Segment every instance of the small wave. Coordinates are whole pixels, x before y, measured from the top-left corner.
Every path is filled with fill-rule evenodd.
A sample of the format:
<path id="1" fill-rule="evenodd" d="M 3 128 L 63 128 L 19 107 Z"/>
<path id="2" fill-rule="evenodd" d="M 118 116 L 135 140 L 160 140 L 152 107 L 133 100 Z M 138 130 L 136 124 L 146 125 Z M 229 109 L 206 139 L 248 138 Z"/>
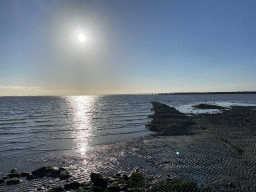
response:
<path id="1" fill-rule="evenodd" d="M 0 120 L 0 122 L 4 121 L 2 122 L 8 121 L 6 122 L 11 121 L 24 121 L 26 119 L 23 118 L 21 119 L 4 119 Z"/>
<path id="2" fill-rule="evenodd" d="M 134 131 L 119 133 L 107 133 L 100 135 L 96 135 L 93 137 L 102 137 L 112 135 L 117 135 L 132 134 L 139 133 L 148 132 L 148 130 L 143 130 L 139 131 Z"/>
<path id="3" fill-rule="evenodd" d="M 17 132 L 11 133 L 3 132 L 5 133 L 0 133 L 0 135 L 6 135 L 19 134 L 25 134 L 23 133 Z"/>
<path id="4" fill-rule="evenodd" d="M 24 148 L 13 148 L 2 150 L 0 150 L 0 152 L 4 152 L 13 151 L 17 151 L 24 150 L 33 149 L 30 147 L 26 147 Z"/>

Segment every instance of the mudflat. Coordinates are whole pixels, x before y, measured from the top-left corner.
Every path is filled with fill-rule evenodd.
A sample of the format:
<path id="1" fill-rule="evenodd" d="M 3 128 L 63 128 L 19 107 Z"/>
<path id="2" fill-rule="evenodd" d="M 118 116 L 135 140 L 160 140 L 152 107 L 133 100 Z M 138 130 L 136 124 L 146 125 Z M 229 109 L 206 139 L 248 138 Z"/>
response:
<path id="1" fill-rule="evenodd" d="M 87 181 L 91 172 L 99 172 L 106 176 L 112 175 L 121 171 L 129 174 L 133 171 L 137 169 L 144 174 L 152 177 L 152 182 L 168 178 L 176 178 L 184 180 L 196 182 L 198 186 L 204 189 L 210 188 L 215 191 L 256 191 L 256 155 L 255 151 L 256 143 L 256 112 L 253 108 L 247 107 L 232 107 L 217 114 L 200 114 L 188 117 L 175 109 L 163 104 L 157 103 L 152 103 L 155 114 L 148 117 L 152 120 L 147 127 L 155 133 L 153 135 L 138 138 L 127 141 L 109 145 L 87 152 L 86 157 L 80 157 L 66 156 L 65 161 L 70 163 L 65 165 L 72 175 L 72 180 L 80 182 Z M 59 184 L 63 184 L 58 180 L 52 179 L 50 186 L 49 181 L 46 177 L 45 179 L 30 181 L 24 181 L 17 185 L 13 186 L 0 186 L 0 190 L 11 189 L 21 189 L 25 191 L 33 185 L 37 188 L 43 184 L 50 187 Z M 55 156 L 53 160 L 63 162 L 64 158 Z M 49 162 L 48 159 L 43 158 L 37 163 Z"/>

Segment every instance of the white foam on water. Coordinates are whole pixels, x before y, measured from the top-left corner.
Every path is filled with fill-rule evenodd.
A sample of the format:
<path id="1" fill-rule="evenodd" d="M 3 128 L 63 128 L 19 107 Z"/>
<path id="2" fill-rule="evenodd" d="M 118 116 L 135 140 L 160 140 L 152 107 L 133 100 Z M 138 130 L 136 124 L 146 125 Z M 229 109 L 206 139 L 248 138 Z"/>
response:
<path id="1" fill-rule="evenodd" d="M 176 107 L 176 109 L 183 113 L 188 114 L 186 115 L 203 114 L 212 114 L 221 113 L 222 111 L 223 110 L 215 109 L 197 109 L 192 106 L 194 106 L 200 104 L 204 104 L 215 105 L 227 108 L 227 109 L 231 109 L 232 106 L 242 106 L 246 107 L 247 106 L 252 107 L 256 107 L 256 104 L 252 103 L 242 102 L 207 102 L 206 103 L 202 102 L 197 102 L 197 103 L 182 105 Z"/>

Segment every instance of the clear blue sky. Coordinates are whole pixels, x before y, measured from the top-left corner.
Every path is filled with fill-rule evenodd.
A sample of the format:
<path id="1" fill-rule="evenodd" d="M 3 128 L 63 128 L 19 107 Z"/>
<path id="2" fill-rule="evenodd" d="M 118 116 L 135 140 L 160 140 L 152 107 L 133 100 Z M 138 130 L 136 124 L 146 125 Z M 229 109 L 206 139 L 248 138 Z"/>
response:
<path id="1" fill-rule="evenodd" d="M 70 95 L 144 93 L 172 92 L 237 91 L 256 91 L 256 0 L 251 0 L 164 0 L 160 1 L 146 0 L 110 0 L 106 1 L 44 0 L 15 0 L 9 1 L 0 1 L 0 95 Z M 87 39 L 83 42 L 79 41 L 78 36 L 81 32 Z"/>

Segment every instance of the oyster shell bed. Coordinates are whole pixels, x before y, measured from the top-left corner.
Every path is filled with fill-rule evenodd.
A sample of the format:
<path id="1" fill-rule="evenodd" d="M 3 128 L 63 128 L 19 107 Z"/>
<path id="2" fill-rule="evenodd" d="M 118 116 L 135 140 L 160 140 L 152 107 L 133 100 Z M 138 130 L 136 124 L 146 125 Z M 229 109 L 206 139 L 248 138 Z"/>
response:
<path id="1" fill-rule="evenodd" d="M 39 159 L 31 159 L 30 162 L 38 167 L 42 165 L 65 166 L 73 176 L 69 181 L 88 181 L 91 172 L 99 172 L 106 177 L 122 172 L 130 173 L 138 168 L 143 174 L 154 176 L 155 180 L 170 178 L 178 178 L 184 180 L 195 181 L 200 188 L 205 188 L 209 187 L 215 191 L 256 191 L 256 162 L 255 147 L 256 143 L 255 120 L 255 111 L 244 108 L 235 108 L 219 114 L 205 114 L 192 117 L 196 123 L 193 127 L 195 135 L 166 136 L 148 136 L 114 144 L 98 147 L 92 150 L 87 151 L 84 156 L 75 156 L 70 154 L 62 155 L 54 154 L 43 157 Z M 58 185 L 63 185 L 67 181 L 62 181 L 57 178 L 55 179 L 45 177 L 29 181 L 25 179 L 18 185 L 8 186 L 0 186 L 0 191 L 35 191 L 40 188 L 43 191 L 47 191 L 52 187 Z M 243 153 L 238 153 L 232 146 L 236 146 L 242 149 Z M 232 187 L 225 187 L 228 183 L 232 183 Z"/>

